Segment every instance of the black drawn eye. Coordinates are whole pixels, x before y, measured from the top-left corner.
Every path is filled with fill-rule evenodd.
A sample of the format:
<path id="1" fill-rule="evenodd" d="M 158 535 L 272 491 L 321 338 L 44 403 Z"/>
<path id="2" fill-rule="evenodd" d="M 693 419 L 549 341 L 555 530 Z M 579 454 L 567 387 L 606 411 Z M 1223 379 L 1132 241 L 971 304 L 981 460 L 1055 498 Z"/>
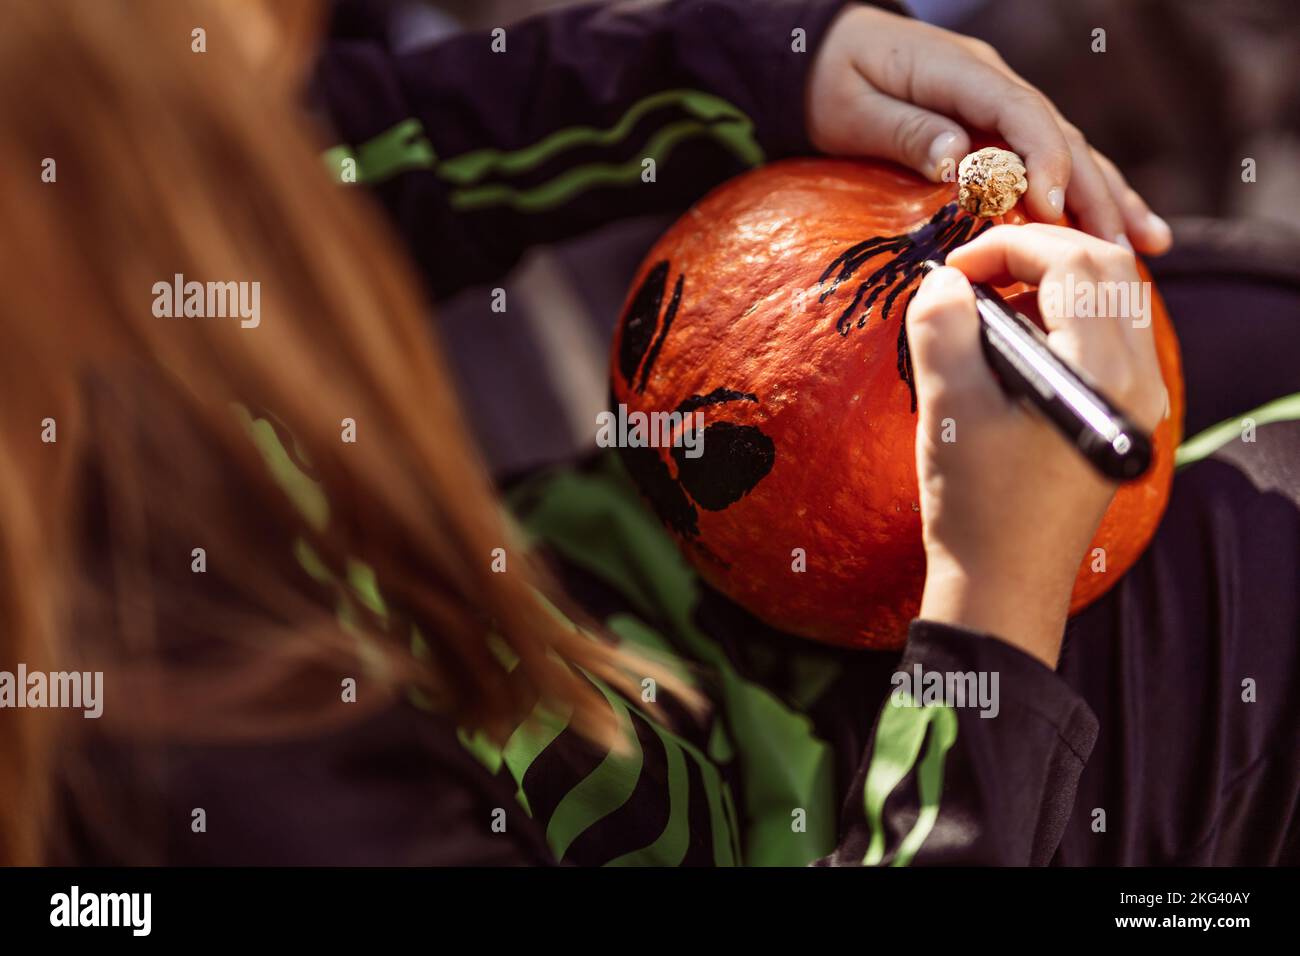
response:
<path id="1" fill-rule="evenodd" d="M 644 392 L 648 378 L 680 305 L 685 275 L 679 275 L 661 325 L 659 321 L 670 265 L 668 260 L 662 260 L 653 266 L 638 289 L 622 320 L 622 335 L 619 346 L 618 367 L 625 381 L 639 392 Z M 641 373 L 639 381 L 635 381 L 639 369 Z"/>
<path id="2" fill-rule="evenodd" d="M 721 421 L 708 425 L 703 432 L 702 454 L 695 458 L 689 457 L 684 446 L 674 446 L 671 453 L 678 467 L 678 480 L 694 501 L 707 510 L 720 511 L 734 503 L 750 492 L 770 471 L 775 461 L 775 446 L 771 439 L 755 426 Z"/>

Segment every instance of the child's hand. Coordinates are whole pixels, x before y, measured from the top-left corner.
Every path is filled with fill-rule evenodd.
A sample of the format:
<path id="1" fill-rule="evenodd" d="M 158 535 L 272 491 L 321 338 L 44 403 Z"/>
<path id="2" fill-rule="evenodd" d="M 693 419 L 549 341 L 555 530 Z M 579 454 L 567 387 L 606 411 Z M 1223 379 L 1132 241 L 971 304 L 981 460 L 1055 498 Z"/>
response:
<path id="1" fill-rule="evenodd" d="M 978 320 L 968 279 L 1002 284 L 1015 279 L 1042 286 L 1073 279 L 1074 283 L 1139 282 L 1133 255 L 1120 247 L 1063 227 L 1036 224 L 996 227 L 948 255 L 948 268 L 935 269 L 923 281 L 907 313 L 908 336 L 916 375 L 918 414 L 916 449 L 927 572 L 920 616 L 995 634 L 1054 667 L 1076 573 L 1116 486 L 1098 475 L 1045 419 L 1011 401 L 1000 391 L 981 354 Z M 1154 429 L 1164 411 L 1166 399 L 1151 326 L 1137 327 L 1131 319 L 1052 316 L 1043 311 L 1051 347 L 1081 369 L 1142 428 Z"/>
<path id="2" fill-rule="evenodd" d="M 854 6 L 839 15 L 820 49 L 809 80 L 807 113 L 810 139 L 817 148 L 829 154 L 872 156 L 895 160 L 934 180 L 940 176 L 944 159 L 959 161 L 970 149 L 969 138 L 956 119 L 975 129 L 998 133 L 1026 162 L 1029 189 L 1025 199 L 1032 216 L 1054 223 L 1067 205 L 1087 232 L 1113 242 L 1128 238 L 1138 251 L 1158 255 L 1171 245 L 1170 229 L 1128 185 L 1114 164 L 1088 145 L 1082 134 L 1059 114 L 1051 102 L 1011 70 L 988 44 L 880 10 Z"/>

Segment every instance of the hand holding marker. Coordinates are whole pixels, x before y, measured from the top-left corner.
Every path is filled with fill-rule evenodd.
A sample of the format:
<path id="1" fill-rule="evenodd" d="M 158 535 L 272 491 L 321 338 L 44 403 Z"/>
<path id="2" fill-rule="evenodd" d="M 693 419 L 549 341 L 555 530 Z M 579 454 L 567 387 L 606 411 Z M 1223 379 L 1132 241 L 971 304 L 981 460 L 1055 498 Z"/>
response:
<path id="1" fill-rule="evenodd" d="M 1100 473 L 1116 481 L 1129 481 L 1140 477 L 1150 465 L 1152 457 L 1151 438 L 1085 381 L 1083 373 L 1052 351 L 1044 334 L 1030 319 L 1010 306 L 992 287 L 982 283 L 971 283 L 980 320 L 982 351 L 1005 393 L 1020 399 L 1046 417 Z M 923 266 L 927 273 L 942 264 L 928 259 Z"/>

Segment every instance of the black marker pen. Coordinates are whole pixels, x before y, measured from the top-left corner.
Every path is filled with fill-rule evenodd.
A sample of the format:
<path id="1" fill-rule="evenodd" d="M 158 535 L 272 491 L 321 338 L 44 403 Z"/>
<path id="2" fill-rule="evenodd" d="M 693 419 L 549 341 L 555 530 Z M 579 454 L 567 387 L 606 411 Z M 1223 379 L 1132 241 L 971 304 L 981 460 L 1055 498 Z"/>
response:
<path id="1" fill-rule="evenodd" d="M 1043 332 L 1028 318 L 1014 309 L 993 288 L 981 283 L 972 283 L 980 319 L 983 354 L 1006 392 L 1031 404 L 1060 430 L 1098 471 L 1115 481 L 1136 480 L 1148 469 L 1152 458 L 1151 438 L 1085 381 L 1083 374 L 1053 352 Z M 926 272 L 939 267 L 940 263 L 928 259 L 922 264 Z"/>

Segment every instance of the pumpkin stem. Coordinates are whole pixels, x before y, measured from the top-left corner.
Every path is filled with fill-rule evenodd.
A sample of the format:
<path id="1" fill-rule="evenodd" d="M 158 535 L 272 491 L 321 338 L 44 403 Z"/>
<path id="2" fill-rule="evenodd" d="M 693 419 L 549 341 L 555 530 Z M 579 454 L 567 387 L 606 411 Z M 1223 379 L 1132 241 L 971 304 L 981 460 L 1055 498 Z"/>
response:
<path id="1" fill-rule="evenodd" d="M 967 155 L 961 161 L 958 168 L 958 202 L 963 209 L 977 217 L 993 217 L 1002 215 L 1012 208 L 1028 188 L 1024 163 L 1016 153 L 996 147 L 985 147 Z"/>

